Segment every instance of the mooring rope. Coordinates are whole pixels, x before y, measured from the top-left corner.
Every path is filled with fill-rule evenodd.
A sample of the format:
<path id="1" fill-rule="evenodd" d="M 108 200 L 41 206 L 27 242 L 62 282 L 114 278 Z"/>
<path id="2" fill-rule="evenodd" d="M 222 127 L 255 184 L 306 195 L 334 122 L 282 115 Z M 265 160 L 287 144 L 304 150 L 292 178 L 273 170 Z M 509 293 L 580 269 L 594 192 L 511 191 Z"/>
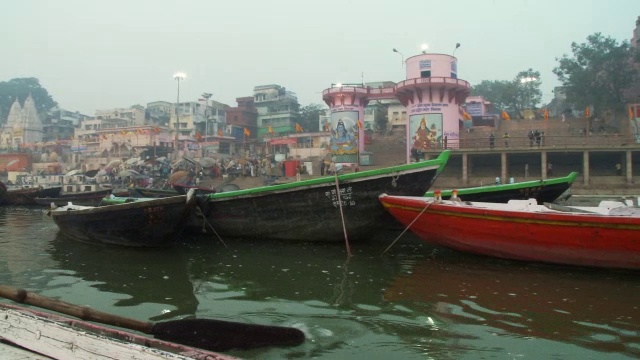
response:
<path id="1" fill-rule="evenodd" d="M 432 202 L 427 202 L 426 206 L 422 209 L 422 210 L 413 220 L 391 244 L 383 251 L 381 255 L 383 255 L 401 238 L 404 234 L 418 219 L 427 209 Z"/>
<path id="2" fill-rule="evenodd" d="M 352 255 L 350 249 L 346 227 L 345 220 L 343 212 L 342 204 L 341 200 L 339 184 L 338 179 L 338 174 L 337 170 L 334 171 L 337 195 L 340 212 L 342 221 L 344 235 L 347 253 L 350 258 Z M 333 168 L 336 169 L 335 165 L 335 162 Z"/>
<path id="3" fill-rule="evenodd" d="M 221 237 L 217 232 L 210 222 L 209 222 L 199 206 L 196 206 L 197 210 L 202 217 L 203 221 L 204 219 L 202 230 L 203 232 L 206 231 L 204 225 L 207 224 L 211 229 L 217 237 L 222 244 L 224 245 L 227 250 L 229 250 L 228 246 L 226 244 Z"/>

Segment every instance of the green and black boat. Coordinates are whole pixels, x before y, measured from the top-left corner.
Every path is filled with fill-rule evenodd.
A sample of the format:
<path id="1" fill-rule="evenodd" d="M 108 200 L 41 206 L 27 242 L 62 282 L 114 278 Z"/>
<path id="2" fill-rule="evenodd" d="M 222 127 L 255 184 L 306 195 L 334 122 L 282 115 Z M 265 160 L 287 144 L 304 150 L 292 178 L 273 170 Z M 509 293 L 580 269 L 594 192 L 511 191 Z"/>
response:
<path id="1" fill-rule="evenodd" d="M 506 203 L 510 200 L 524 200 L 534 198 L 541 204 L 547 202 L 553 202 L 557 200 L 568 191 L 578 175 L 578 172 L 571 172 L 568 176 L 541 180 L 536 180 L 505 184 L 482 186 L 456 189 L 460 199 L 464 201 Z M 441 190 L 442 199 L 450 199 L 453 189 L 448 190 Z M 427 197 L 433 197 L 435 189 L 424 194 Z"/>

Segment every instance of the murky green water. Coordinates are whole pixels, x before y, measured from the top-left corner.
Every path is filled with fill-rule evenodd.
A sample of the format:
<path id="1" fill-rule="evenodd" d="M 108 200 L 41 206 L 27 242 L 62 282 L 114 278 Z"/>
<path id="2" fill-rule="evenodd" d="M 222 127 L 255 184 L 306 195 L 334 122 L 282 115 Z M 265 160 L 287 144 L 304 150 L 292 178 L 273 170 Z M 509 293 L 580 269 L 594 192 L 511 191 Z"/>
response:
<path id="1" fill-rule="evenodd" d="M 380 255 L 398 234 L 389 234 L 369 243 L 350 244 L 354 256 L 347 260 L 344 244 L 323 245 L 244 241 L 224 239 L 224 243 L 210 236 L 184 238 L 185 243 L 166 249 L 134 249 L 79 243 L 58 234 L 57 226 L 39 208 L 0 208 L 0 282 L 103 311 L 133 318 L 158 322 L 191 316 L 297 327 L 306 333 L 307 341 L 298 347 L 227 351 L 237 357 L 268 359 L 295 358 L 340 359 L 632 359 L 640 357 L 640 277 L 638 272 L 613 271 L 519 263 L 468 255 L 426 245 L 407 234 L 385 254 Z"/>

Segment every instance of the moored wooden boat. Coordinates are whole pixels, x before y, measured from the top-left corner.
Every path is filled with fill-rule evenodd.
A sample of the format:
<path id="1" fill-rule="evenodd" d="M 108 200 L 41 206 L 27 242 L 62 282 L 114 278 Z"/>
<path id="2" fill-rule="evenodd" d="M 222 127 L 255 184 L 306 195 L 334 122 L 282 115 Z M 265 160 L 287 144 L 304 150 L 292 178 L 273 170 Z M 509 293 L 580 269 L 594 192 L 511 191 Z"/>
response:
<path id="1" fill-rule="evenodd" d="M 556 201 L 559 197 L 569 189 L 575 180 L 578 174 L 577 172 L 572 172 L 564 177 L 527 181 L 514 183 L 455 189 L 458 193 L 458 197 L 464 201 L 496 202 L 501 203 L 505 203 L 511 200 L 524 200 L 534 198 L 540 203 Z M 442 199 L 448 200 L 453 192 L 453 188 L 446 190 L 441 190 Z M 434 197 L 434 191 L 428 191 L 425 196 L 430 197 Z"/>
<path id="2" fill-rule="evenodd" d="M 51 187 L 47 188 L 37 187 L 25 187 L 23 188 L 8 188 L 4 194 L 0 196 L 0 205 L 37 205 L 36 198 L 40 196 L 44 196 L 57 197 L 61 193 L 62 187 Z"/>
<path id="3" fill-rule="evenodd" d="M 57 225 L 62 233 L 77 240 L 127 246 L 161 246 L 170 244 L 174 241 L 193 211 L 195 203 L 195 197 L 192 191 L 185 195 L 153 199 L 149 199 L 145 201 L 125 202 L 121 204 L 106 206 L 86 206 L 70 205 L 52 208 L 48 213 Z"/>
<path id="4" fill-rule="evenodd" d="M 112 193 L 112 189 L 103 189 L 101 190 L 73 193 L 62 193 L 56 197 L 48 197 L 40 196 L 35 199 L 35 202 L 40 205 L 45 205 L 50 206 L 51 202 L 57 206 L 65 206 L 70 202 L 75 205 L 90 206 L 95 206 L 99 205 L 102 199 Z"/>
<path id="5" fill-rule="evenodd" d="M 198 199 L 202 214 L 220 236 L 229 237 L 304 241 L 344 241 L 346 235 L 349 240 L 359 241 L 368 239 L 380 229 L 397 226 L 396 222 L 386 213 L 378 201 L 378 195 L 384 192 L 402 195 L 422 195 L 433 183 L 448 161 L 450 154 L 448 150 L 441 153 L 437 159 L 420 162 L 333 176 L 320 177 L 301 181 L 206 195 Z"/>
<path id="6" fill-rule="evenodd" d="M 10 343 L 0 343 L 0 356 L 14 354 L 19 350 L 10 351 L 9 346 L 13 344 L 22 347 L 21 351 L 15 359 L 44 359 L 44 355 L 49 359 L 135 359 L 146 360 L 169 359 L 181 360 L 194 359 L 234 359 L 233 357 L 214 352 L 139 335 L 134 333 L 115 329 L 64 316 L 38 311 L 25 307 L 0 303 L 0 338 Z M 28 353 L 23 350 L 28 349 Z"/>
<path id="7" fill-rule="evenodd" d="M 621 207 L 610 208 L 600 207 L 565 207 L 552 209 L 544 205 L 538 205 L 535 200 L 513 200 L 506 204 L 441 200 L 424 197 L 395 196 L 384 194 L 379 198 L 386 210 L 394 217 L 426 242 L 472 253 L 509 259 L 606 268 L 640 269 L 640 213 L 637 208 Z"/>
<path id="8" fill-rule="evenodd" d="M 129 197 L 150 198 L 154 198 L 167 197 L 181 195 L 177 190 L 173 189 L 163 189 L 140 187 L 131 187 L 127 189 Z"/>

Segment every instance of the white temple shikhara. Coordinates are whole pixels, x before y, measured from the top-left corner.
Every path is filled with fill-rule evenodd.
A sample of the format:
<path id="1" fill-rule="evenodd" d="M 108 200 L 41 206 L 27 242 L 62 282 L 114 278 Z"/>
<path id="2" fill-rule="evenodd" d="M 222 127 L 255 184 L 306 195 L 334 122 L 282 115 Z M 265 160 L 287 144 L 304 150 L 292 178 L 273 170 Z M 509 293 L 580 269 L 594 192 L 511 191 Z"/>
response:
<path id="1" fill-rule="evenodd" d="M 7 123 L 0 134 L 0 148 L 18 148 L 24 144 L 34 144 L 43 141 L 43 125 L 39 118 L 35 104 L 31 94 L 25 100 L 22 107 L 17 98 L 12 105 L 7 118 Z"/>

